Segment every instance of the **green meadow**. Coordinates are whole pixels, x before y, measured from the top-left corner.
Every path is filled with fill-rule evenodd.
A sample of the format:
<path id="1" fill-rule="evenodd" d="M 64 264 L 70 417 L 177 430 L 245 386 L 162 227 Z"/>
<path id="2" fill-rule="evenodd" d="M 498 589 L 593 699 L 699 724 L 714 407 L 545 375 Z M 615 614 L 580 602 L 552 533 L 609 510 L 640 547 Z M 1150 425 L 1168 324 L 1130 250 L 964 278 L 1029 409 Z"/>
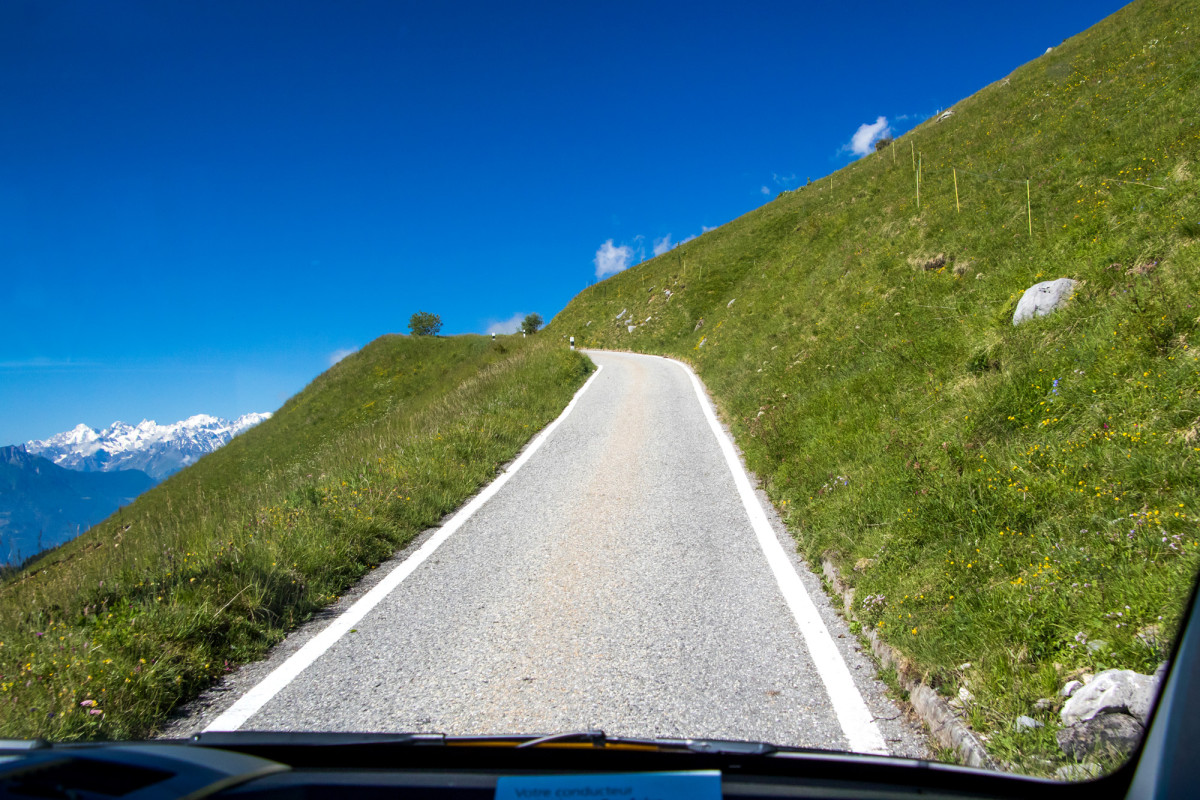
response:
<path id="1" fill-rule="evenodd" d="M 1135 3 L 980 91 L 865 158 L 581 293 L 546 330 L 591 346 L 671 355 L 694 365 L 809 563 L 830 559 L 855 591 L 854 615 L 905 655 L 905 670 L 955 699 L 962 687 L 971 693 L 961 713 L 1002 765 L 1045 774 L 1064 762 L 1054 743 L 1057 707 L 1034 709 L 1072 677 L 1116 666 L 1150 673 L 1167 655 L 1196 572 L 1200 541 L 1200 368 L 1196 338 L 1200 312 L 1200 35 L 1200 3 L 1185 1 Z M 1016 327 L 1010 322 L 1018 299 L 1033 283 L 1065 277 L 1079 282 L 1065 308 Z M 1044 721 L 1045 729 L 1017 734 L 1012 723 L 1022 713 Z"/>
<path id="2" fill-rule="evenodd" d="M 260 657 L 288 631 L 326 605 L 423 530 L 434 525 L 492 479 L 537 431 L 556 418 L 593 367 L 586 359 L 544 338 L 462 336 L 451 338 L 384 336 L 330 368 L 265 422 L 156 487 L 74 541 L 51 552 L 0 584 L 0 738 L 119 739 L 153 736 L 169 713 L 241 663 Z"/>

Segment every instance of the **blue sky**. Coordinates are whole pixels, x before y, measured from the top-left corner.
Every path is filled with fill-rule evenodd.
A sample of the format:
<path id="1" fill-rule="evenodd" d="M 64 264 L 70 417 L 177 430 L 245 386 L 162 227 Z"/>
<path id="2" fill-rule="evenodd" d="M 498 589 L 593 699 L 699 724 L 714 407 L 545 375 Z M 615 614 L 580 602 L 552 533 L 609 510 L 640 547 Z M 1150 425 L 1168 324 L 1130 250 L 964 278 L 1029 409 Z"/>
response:
<path id="1" fill-rule="evenodd" d="M 850 145 L 859 128 L 883 122 L 897 135 L 1120 8 L 1107 0 L 970 3 L 557 3 L 512 4 L 215 0 L 209 2 L 4 0 L 0 13 L 0 444 L 41 438 L 75 426 L 273 410 L 343 354 L 387 332 L 402 332 L 416 309 L 440 313 L 447 333 L 482 332 L 535 310 L 548 320 L 603 269 L 630 265 L 660 248 L 731 220 L 807 179 L 823 176 L 854 158 Z"/>

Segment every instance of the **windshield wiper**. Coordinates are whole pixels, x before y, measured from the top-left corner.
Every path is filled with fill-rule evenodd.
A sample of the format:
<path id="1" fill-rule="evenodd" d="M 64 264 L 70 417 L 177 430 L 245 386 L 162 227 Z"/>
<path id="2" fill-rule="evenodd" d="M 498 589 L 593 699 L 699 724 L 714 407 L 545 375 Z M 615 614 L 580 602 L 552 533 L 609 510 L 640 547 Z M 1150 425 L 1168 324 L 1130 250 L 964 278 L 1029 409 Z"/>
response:
<path id="1" fill-rule="evenodd" d="M 516 749 L 530 748 L 557 742 L 573 742 L 581 740 L 591 743 L 594 747 L 605 747 L 607 740 L 605 731 L 597 729 L 589 729 L 589 730 L 548 735 L 522 742 L 516 745 Z"/>
<path id="2" fill-rule="evenodd" d="M 514 749 L 555 748 L 572 749 L 585 748 L 705 754 L 710 755 L 770 755 L 780 752 L 822 752 L 803 748 L 783 747 L 768 742 L 706 739 L 611 737 L 599 728 L 546 735 L 529 734 L 477 735 L 449 735 L 441 733 L 337 733 L 247 731 L 202 733 L 192 736 L 187 742 L 209 747 L 306 746 L 340 747 L 345 746 L 421 747 L 426 746 L 468 747 L 510 747 Z"/>

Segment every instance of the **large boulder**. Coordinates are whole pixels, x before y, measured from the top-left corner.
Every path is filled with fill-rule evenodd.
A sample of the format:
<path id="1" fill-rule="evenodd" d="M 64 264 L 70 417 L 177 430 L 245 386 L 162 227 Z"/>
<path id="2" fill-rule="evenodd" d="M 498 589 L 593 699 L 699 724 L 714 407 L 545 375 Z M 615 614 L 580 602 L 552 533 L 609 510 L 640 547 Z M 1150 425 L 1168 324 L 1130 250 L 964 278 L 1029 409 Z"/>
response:
<path id="1" fill-rule="evenodd" d="M 1143 728 L 1136 719 L 1126 714 L 1118 713 L 1107 713 L 1067 728 L 1063 728 L 1056 732 L 1056 739 L 1061 751 L 1077 760 L 1082 760 L 1089 755 L 1125 756 L 1132 752 L 1141 740 Z"/>
<path id="2" fill-rule="evenodd" d="M 1077 282 L 1068 278 L 1061 278 L 1053 281 L 1046 281 L 1036 284 L 1025 291 L 1018 304 L 1013 316 L 1012 324 L 1017 325 L 1026 320 L 1038 316 L 1045 316 L 1064 305 L 1074 292 Z"/>
<path id="3" fill-rule="evenodd" d="M 1099 673 L 1091 682 L 1075 691 L 1065 703 L 1060 714 L 1063 727 L 1069 727 L 1080 722 L 1091 720 L 1102 714 L 1125 713 L 1134 717 L 1144 726 L 1149 715 L 1156 691 L 1156 682 L 1153 677 L 1128 670 L 1112 669 Z"/>

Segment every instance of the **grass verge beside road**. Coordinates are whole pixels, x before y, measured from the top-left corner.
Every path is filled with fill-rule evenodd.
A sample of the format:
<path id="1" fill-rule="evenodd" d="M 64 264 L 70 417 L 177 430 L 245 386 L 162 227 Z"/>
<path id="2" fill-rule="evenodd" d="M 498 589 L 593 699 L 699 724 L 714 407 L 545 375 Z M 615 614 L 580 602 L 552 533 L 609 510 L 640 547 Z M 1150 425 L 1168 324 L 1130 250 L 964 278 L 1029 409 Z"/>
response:
<path id="1" fill-rule="evenodd" d="M 1166 656 L 1200 558 L 1200 370 L 1195 339 L 1200 320 L 1200 205 L 1197 201 L 1200 97 L 1200 3 L 1139 1 L 957 105 L 945 120 L 926 122 L 879 152 L 582 292 L 546 330 L 594 346 L 673 355 L 693 363 L 811 564 L 829 556 L 856 591 L 855 613 L 908 658 L 908 667 L 953 699 L 965 688 L 963 714 L 999 760 L 1023 772 L 1048 774 L 1065 761 L 1054 742 L 1056 707 L 1034 709 L 1072 676 L 1115 666 L 1149 672 Z M 1038 282 L 1063 277 L 1081 282 L 1066 309 L 1014 328 L 1011 315 L 1023 290 Z M 1038 717 L 1047 727 L 1027 733 L 1013 729 L 1017 715 Z"/>
<path id="2" fill-rule="evenodd" d="M 449 338 L 385 336 L 335 365 L 267 421 L 174 476 L 75 541 L 57 549 L 0 585 L 0 738 L 117 739 L 151 736 L 167 714 L 240 663 L 260 657 L 267 648 L 426 528 L 462 504 L 562 410 L 593 368 L 587 359 L 541 337 Z"/>

